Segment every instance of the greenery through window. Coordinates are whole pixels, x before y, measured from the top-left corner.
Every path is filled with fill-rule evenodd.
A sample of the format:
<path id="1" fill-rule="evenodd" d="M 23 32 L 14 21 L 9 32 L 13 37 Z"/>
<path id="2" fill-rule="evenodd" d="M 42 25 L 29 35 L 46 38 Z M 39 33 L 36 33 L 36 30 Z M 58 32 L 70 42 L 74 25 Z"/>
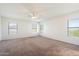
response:
<path id="1" fill-rule="evenodd" d="M 70 36 L 79 37 L 79 18 L 75 18 L 77 19 L 70 19 L 68 22 L 68 35 Z"/>

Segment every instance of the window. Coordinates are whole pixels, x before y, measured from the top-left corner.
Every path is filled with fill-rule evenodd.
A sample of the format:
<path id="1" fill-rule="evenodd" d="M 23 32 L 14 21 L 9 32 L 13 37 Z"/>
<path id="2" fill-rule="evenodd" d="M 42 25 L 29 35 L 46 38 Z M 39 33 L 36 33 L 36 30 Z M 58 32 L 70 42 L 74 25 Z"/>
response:
<path id="1" fill-rule="evenodd" d="M 11 34 L 16 34 L 17 32 L 17 24 L 15 23 L 9 23 L 8 26 L 8 33 Z"/>
<path id="2" fill-rule="evenodd" d="M 32 32 L 40 32 L 40 23 L 38 22 L 33 22 L 32 25 Z"/>
<path id="3" fill-rule="evenodd" d="M 68 21 L 68 35 L 71 36 L 79 37 L 79 17 L 78 19 L 76 18 L 77 19 L 72 19 Z"/>

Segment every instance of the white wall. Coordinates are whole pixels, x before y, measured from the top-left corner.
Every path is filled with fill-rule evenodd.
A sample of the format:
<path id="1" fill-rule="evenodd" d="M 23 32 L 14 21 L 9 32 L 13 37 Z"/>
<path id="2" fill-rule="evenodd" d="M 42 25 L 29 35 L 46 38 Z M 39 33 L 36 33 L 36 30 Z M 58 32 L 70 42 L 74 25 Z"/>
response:
<path id="1" fill-rule="evenodd" d="M 32 21 L 25 19 L 26 20 L 22 19 L 15 19 L 4 17 L 2 17 L 2 36 L 3 40 L 8 39 L 20 38 L 25 37 L 35 36 L 35 33 L 32 33 Z M 10 21 L 11 23 L 14 22 L 18 24 L 18 30 L 17 34 L 12 35 L 8 34 L 8 24 Z M 29 18 L 28 17 L 28 19 L 29 19 Z"/>
<path id="2" fill-rule="evenodd" d="M 1 16 L 0 19 L 0 41 L 2 39 L 1 32 Z"/>
<path id="3" fill-rule="evenodd" d="M 43 36 L 54 39 L 61 41 L 68 42 L 74 44 L 79 45 L 79 38 L 77 37 L 71 37 L 67 36 L 67 20 L 71 19 L 72 18 L 78 17 L 79 19 L 79 12 L 76 12 L 66 15 L 55 17 L 49 20 L 43 22 L 44 28 L 44 30 L 42 32 L 42 36 Z"/>

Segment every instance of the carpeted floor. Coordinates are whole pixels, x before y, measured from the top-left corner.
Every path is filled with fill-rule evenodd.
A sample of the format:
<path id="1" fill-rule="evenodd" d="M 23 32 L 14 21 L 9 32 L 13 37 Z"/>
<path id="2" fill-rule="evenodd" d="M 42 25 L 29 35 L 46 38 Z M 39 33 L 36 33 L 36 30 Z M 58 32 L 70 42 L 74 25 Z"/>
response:
<path id="1" fill-rule="evenodd" d="M 41 37 L 37 36 L 39 37 L 35 37 L 23 38 L 8 40 L 0 41 L 0 55 L 5 56 L 5 55 L 8 56 L 79 56 L 79 46 L 67 43 L 55 40 L 43 37 Z"/>

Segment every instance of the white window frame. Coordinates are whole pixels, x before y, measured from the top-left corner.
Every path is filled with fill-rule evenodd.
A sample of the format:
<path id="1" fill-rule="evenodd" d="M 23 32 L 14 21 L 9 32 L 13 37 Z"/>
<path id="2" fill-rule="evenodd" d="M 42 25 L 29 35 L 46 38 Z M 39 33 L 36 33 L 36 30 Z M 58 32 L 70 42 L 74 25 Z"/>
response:
<path id="1" fill-rule="evenodd" d="M 16 34 L 18 31 L 18 24 L 13 22 L 9 22 L 8 25 L 8 33 L 9 35 L 14 34 Z M 15 28 L 11 28 L 10 25 L 10 24 L 14 24 L 12 23 L 16 24 Z M 15 29 L 15 33 L 11 33 L 10 29 L 11 31 L 11 29 Z"/>

